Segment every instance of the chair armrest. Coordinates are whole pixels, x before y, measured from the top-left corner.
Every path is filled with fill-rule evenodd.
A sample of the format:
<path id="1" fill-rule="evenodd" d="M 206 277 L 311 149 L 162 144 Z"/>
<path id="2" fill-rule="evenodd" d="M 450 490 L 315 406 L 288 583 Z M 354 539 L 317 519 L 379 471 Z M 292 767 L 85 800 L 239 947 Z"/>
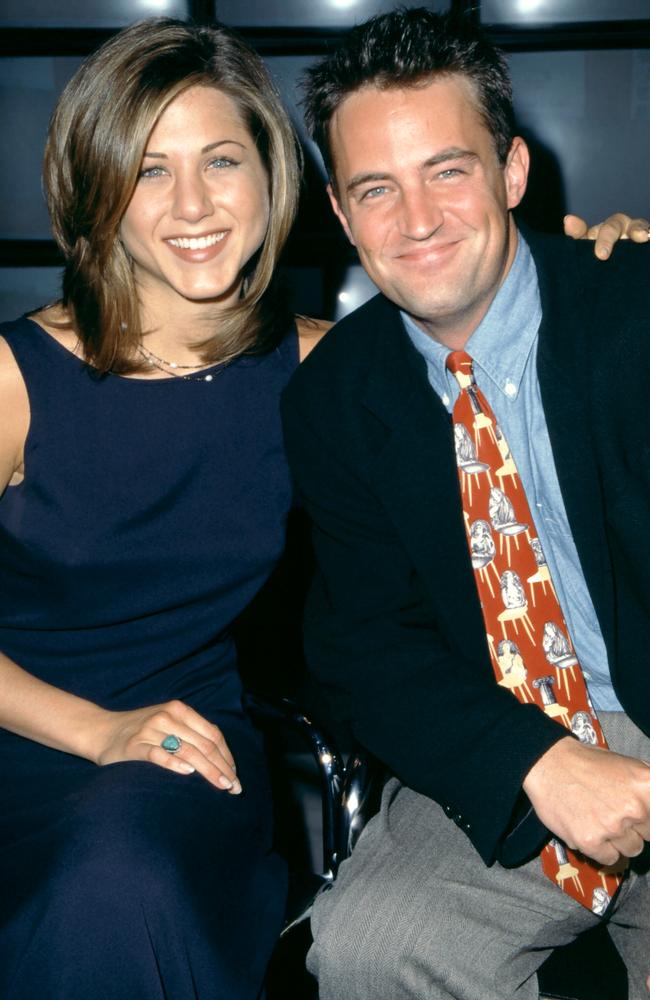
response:
<path id="1" fill-rule="evenodd" d="M 378 810 L 381 792 L 386 775 L 385 767 L 358 745 L 349 756 L 346 763 L 343 787 L 340 799 L 340 819 L 339 824 L 337 858 L 339 864 L 350 855 L 360 834 L 367 823 Z"/>
<path id="2" fill-rule="evenodd" d="M 323 880 L 333 881 L 340 861 L 339 854 L 340 805 L 345 769 L 341 754 L 330 739 L 307 717 L 293 701 L 285 698 L 273 702 L 250 693 L 244 695 L 244 706 L 251 716 L 260 723 L 275 723 L 292 729 L 300 734 L 311 750 L 319 775 L 321 788 L 322 812 Z"/>

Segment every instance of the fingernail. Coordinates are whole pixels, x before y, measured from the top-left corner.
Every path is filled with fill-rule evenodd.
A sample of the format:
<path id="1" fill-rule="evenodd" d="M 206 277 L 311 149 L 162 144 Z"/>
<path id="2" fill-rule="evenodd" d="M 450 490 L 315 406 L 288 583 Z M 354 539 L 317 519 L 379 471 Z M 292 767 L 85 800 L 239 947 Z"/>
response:
<path id="1" fill-rule="evenodd" d="M 177 765 L 179 770 L 186 774 L 190 774 L 195 772 L 195 768 L 191 765 L 185 762 L 179 761 Z"/>
<path id="2" fill-rule="evenodd" d="M 605 259 L 609 257 L 610 253 L 610 250 L 606 247 L 604 247 L 599 249 L 598 254 L 601 259 Z"/>
<path id="3" fill-rule="evenodd" d="M 231 794 L 238 795 L 242 793 L 242 787 L 239 780 L 235 780 L 232 786 L 231 790 Z"/>
<path id="4" fill-rule="evenodd" d="M 222 788 L 227 789 L 231 789 L 233 786 L 233 782 L 230 781 L 225 775 L 221 775 L 219 779 L 219 784 Z"/>

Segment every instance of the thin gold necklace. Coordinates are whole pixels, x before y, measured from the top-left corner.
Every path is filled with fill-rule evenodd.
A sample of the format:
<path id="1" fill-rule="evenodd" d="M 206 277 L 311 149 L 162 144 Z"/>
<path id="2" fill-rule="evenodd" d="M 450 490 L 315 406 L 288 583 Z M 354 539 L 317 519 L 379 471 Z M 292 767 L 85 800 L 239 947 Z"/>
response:
<path id="1" fill-rule="evenodd" d="M 140 344 L 138 348 L 141 355 L 151 366 L 156 368 L 166 374 L 178 379 L 196 381 L 211 382 L 215 376 L 221 373 L 227 366 L 231 362 L 227 361 L 222 363 L 217 370 L 204 375 L 196 374 L 187 374 L 183 375 L 176 373 L 180 370 L 199 369 L 208 367 L 213 368 L 218 367 L 209 362 L 202 365 L 182 365 L 175 362 L 171 362 L 158 356 L 149 349 Z"/>

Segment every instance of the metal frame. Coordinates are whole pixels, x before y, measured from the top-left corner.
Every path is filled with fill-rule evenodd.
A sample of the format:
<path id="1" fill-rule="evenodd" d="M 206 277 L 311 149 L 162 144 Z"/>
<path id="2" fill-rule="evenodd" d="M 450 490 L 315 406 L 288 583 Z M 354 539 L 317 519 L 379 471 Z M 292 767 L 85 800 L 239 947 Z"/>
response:
<path id="1" fill-rule="evenodd" d="M 339 808 L 346 770 L 342 757 L 332 742 L 301 710 L 295 703 L 287 699 L 272 702 L 249 693 L 245 699 L 245 706 L 252 717 L 263 723 L 277 723 L 298 732 L 308 744 L 317 767 L 321 786 L 322 816 L 322 840 L 323 860 L 321 877 L 325 883 L 333 881 L 340 863 L 339 834 L 340 827 Z"/>

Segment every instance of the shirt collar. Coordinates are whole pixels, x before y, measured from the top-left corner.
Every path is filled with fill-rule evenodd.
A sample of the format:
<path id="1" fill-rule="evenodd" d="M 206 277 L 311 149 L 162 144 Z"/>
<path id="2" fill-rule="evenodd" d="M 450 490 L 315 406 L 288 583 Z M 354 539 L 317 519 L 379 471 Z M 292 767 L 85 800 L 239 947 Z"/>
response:
<path id="1" fill-rule="evenodd" d="M 499 391 L 512 400 L 517 397 L 528 358 L 535 342 L 542 314 L 536 269 L 529 247 L 519 232 L 517 250 L 511 268 L 482 321 L 467 342 L 466 349 L 478 367 L 483 370 Z M 451 351 L 423 331 L 408 314 L 400 312 L 406 329 L 417 350 L 424 356 L 442 384 L 446 382 L 446 358 Z"/>

